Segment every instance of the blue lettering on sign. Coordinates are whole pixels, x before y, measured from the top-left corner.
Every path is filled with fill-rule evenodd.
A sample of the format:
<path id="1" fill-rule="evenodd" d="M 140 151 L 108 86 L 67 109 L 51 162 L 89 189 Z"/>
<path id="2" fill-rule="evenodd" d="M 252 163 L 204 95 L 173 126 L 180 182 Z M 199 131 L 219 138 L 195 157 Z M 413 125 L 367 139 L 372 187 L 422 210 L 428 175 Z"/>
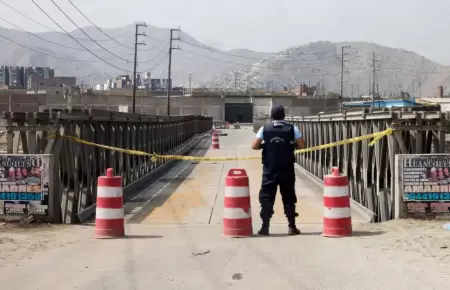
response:
<path id="1" fill-rule="evenodd" d="M 42 200 L 42 193 L 20 193 L 10 192 L 4 193 L 6 192 L 1 192 L 0 195 L 0 200 L 22 201 L 38 201 Z"/>
<path id="2" fill-rule="evenodd" d="M 446 193 L 439 192 L 425 193 L 420 193 L 408 192 L 404 194 L 404 199 L 407 200 L 411 200 L 430 201 L 437 201 L 450 200 L 450 193 L 446 192 Z"/>

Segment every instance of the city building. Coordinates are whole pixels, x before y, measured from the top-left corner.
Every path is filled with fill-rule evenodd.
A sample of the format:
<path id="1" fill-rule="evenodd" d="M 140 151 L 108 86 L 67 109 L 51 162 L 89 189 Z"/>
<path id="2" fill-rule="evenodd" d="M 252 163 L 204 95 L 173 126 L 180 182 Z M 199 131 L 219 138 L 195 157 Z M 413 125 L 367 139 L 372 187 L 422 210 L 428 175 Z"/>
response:
<path id="1" fill-rule="evenodd" d="M 9 71 L 8 67 L 2 66 L 0 68 L 0 89 L 7 89 L 9 85 Z"/>
<path id="2" fill-rule="evenodd" d="M 43 79 L 47 79 L 53 77 L 55 77 L 55 74 L 54 69 L 52 69 L 48 67 L 37 67 L 34 69 L 35 71 L 34 75 L 35 74 L 43 78 Z"/>
<path id="3" fill-rule="evenodd" d="M 119 89 L 130 88 L 132 87 L 132 82 L 129 75 L 120 75 L 116 77 L 115 81 L 116 85 L 115 88 Z"/>
<path id="4" fill-rule="evenodd" d="M 55 74 L 54 69 L 47 67 L 34 67 L 12 66 L 0 66 L 0 89 L 26 89 L 30 87 L 29 81 L 31 76 L 39 76 L 44 79 L 48 79 L 55 76 L 53 75 Z"/>
<path id="5" fill-rule="evenodd" d="M 142 83 L 141 78 L 141 76 L 138 72 L 136 75 L 136 86 L 139 87 L 140 87 Z M 132 85 L 134 82 L 134 80 L 132 80 Z"/>
<path id="6" fill-rule="evenodd" d="M 151 78 L 151 72 L 145 72 L 142 74 L 136 74 L 136 87 L 140 90 L 150 90 L 154 92 L 166 92 L 168 84 L 168 79 Z M 114 79 L 110 80 L 108 79 L 104 85 L 104 90 L 115 89 L 133 89 L 133 77 L 129 75 L 119 75 Z"/>
<path id="7" fill-rule="evenodd" d="M 77 86 L 76 85 L 76 77 L 54 77 L 44 78 L 39 75 L 31 75 L 30 77 L 29 75 L 28 86 L 28 90 L 36 91 L 43 90 L 47 90 L 50 88 L 58 88 L 66 86 L 73 87 Z"/>
<path id="8" fill-rule="evenodd" d="M 150 78 L 151 90 L 154 91 L 167 91 L 168 81 L 168 79 L 156 79 L 152 78 L 151 80 Z"/>
<path id="9" fill-rule="evenodd" d="M 297 96 L 308 97 L 313 97 L 316 95 L 317 87 L 315 86 L 310 86 L 306 84 L 302 84 L 300 85 L 296 85 L 294 89 L 294 91 Z"/>

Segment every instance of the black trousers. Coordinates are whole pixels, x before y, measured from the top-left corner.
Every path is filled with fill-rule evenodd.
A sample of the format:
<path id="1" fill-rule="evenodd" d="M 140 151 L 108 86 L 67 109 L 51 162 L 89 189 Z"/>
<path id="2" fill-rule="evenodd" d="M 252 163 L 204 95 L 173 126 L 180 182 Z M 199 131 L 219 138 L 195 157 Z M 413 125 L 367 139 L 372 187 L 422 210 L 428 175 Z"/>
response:
<path id="1" fill-rule="evenodd" d="M 295 190 L 295 172 L 293 164 L 292 166 L 280 171 L 263 170 L 262 183 L 259 198 L 261 209 L 260 216 L 264 223 L 268 223 L 274 213 L 273 208 L 278 187 L 279 185 L 284 207 L 284 212 L 289 221 L 293 219 L 297 216 L 295 209 L 297 201 Z"/>

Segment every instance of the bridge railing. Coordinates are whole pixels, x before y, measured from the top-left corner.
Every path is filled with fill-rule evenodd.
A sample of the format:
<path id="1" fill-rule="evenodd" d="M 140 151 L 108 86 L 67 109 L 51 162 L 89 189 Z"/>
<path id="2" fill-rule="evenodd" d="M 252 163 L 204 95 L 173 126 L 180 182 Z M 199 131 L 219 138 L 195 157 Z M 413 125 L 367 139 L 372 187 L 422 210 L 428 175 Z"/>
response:
<path id="1" fill-rule="evenodd" d="M 6 153 L 11 154 L 19 153 L 28 154 L 53 154 L 52 167 L 53 174 L 49 204 L 49 218 L 52 222 L 75 223 L 79 221 L 79 214 L 92 207 L 96 200 L 97 176 L 104 175 L 107 168 L 113 168 L 115 175 L 123 176 L 123 187 L 129 186 L 164 164 L 161 160 L 153 162 L 149 157 L 133 155 L 79 143 L 62 137 L 49 138 L 49 133 L 56 131 L 58 135 L 73 136 L 93 143 L 128 149 L 138 150 L 150 153 L 167 154 L 182 150 L 195 141 L 196 137 L 212 128 L 212 118 L 199 116 L 180 116 L 170 117 L 152 116 L 94 110 L 86 111 L 60 111 L 21 113 L 3 113 L 0 120 L 6 128 Z"/>
<path id="2" fill-rule="evenodd" d="M 330 173 L 333 166 L 338 166 L 343 174 L 348 175 L 350 184 L 350 193 L 353 200 L 369 210 L 376 214 L 376 221 L 385 221 L 394 218 L 395 214 L 394 198 L 395 194 L 395 154 L 406 154 L 446 153 L 446 147 L 445 138 L 449 116 L 439 111 L 423 111 L 417 109 L 370 109 L 329 113 L 299 117 L 288 117 L 287 121 L 298 126 L 303 133 L 307 148 L 382 131 L 391 128 L 395 129 L 395 133 L 378 141 L 372 146 L 368 146 L 371 140 L 366 140 L 359 142 L 297 155 L 297 163 L 315 177 L 322 180 L 324 176 Z M 267 118 L 255 119 L 255 130 L 267 122 Z"/>

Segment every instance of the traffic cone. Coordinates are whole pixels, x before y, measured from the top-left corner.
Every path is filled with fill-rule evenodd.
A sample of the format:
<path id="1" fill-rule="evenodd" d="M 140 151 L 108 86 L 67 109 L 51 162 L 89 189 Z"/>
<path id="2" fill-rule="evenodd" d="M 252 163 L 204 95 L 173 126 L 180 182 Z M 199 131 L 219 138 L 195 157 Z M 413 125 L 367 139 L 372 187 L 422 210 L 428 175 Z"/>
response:
<path id="1" fill-rule="evenodd" d="M 351 217 L 350 198 L 348 177 L 344 175 L 340 175 L 338 167 L 332 167 L 332 175 L 326 175 L 324 178 L 324 211 L 323 224 L 324 222 L 323 236 L 328 237 L 347 237 L 352 235 L 352 224 Z"/>
<path id="2" fill-rule="evenodd" d="M 249 186 L 249 179 L 245 170 L 243 169 L 230 169 L 226 178 L 226 183 L 224 201 L 223 233 L 224 237 L 249 237 L 253 235 L 251 210 Z"/>
<path id="3" fill-rule="evenodd" d="M 211 149 L 220 149 L 219 140 L 219 135 L 216 130 L 212 134 L 212 142 Z"/>
<path id="4" fill-rule="evenodd" d="M 97 239 L 106 238 L 117 238 L 124 237 L 125 233 L 124 219 L 123 198 L 122 176 L 113 176 L 113 168 L 107 168 L 107 175 L 98 177 L 97 197 L 96 204 L 95 236 Z"/>

